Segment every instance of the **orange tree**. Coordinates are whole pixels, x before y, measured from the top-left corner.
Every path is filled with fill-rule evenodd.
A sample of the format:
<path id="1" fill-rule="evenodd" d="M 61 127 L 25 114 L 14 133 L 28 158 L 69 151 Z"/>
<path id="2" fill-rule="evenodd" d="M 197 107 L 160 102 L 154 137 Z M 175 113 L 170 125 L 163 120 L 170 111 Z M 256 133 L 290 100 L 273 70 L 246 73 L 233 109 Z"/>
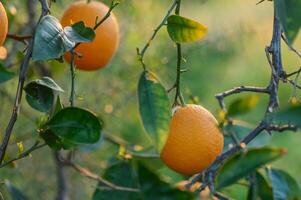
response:
<path id="1" fill-rule="evenodd" d="M 22 42 L 27 46 L 20 67 L 18 83 L 11 117 L 3 135 L 0 150 L 0 169 L 28 156 L 33 152 L 47 146 L 54 151 L 58 166 L 73 169 L 80 174 L 97 182 L 92 200 L 107 199 L 189 199 L 207 198 L 231 199 L 224 194 L 225 188 L 237 183 L 248 188 L 247 199 L 301 199 L 301 191 L 296 180 L 285 171 L 271 167 L 269 163 L 280 158 L 287 152 L 284 148 L 258 147 L 256 143 L 261 142 L 260 136 L 288 130 L 296 131 L 301 124 L 299 103 L 296 97 L 296 90 L 301 88 L 297 83 L 301 69 L 287 74 L 282 62 L 281 40 L 300 58 L 301 54 L 292 46 L 301 25 L 300 0 L 273 1 L 274 10 L 273 33 L 270 45 L 265 48 L 267 63 L 271 72 L 270 80 L 266 87 L 241 86 L 215 95 L 220 105 L 219 123 L 209 111 L 200 105 L 186 104 L 181 91 L 181 74 L 188 70 L 182 67 L 183 61 L 182 45 L 203 39 L 207 33 L 207 28 L 198 22 L 181 15 L 181 0 L 174 0 L 161 22 L 156 28 L 144 47 L 136 49 L 138 60 L 141 64 L 142 71 L 138 84 L 138 94 L 139 110 L 143 126 L 152 140 L 152 147 L 140 152 L 138 147 L 103 134 L 103 121 L 91 111 L 75 106 L 76 69 L 93 70 L 104 67 L 110 60 L 118 45 L 118 24 L 112 12 L 119 2 L 112 0 L 110 7 L 91 1 L 82 1 L 71 6 L 63 17 L 60 24 L 59 20 L 50 14 L 51 6 L 56 1 L 39 0 L 41 11 L 39 21 L 33 25 L 32 35 L 7 34 L 7 38 Z M 166 26 L 171 40 L 175 43 L 177 59 L 175 83 L 167 90 L 159 79 L 149 68 L 144 58 L 148 49 L 159 31 Z M 6 153 L 20 109 L 23 93 L 27 102 L 32 108 L 45 114 L 39 121 L 36 129 L 39 137 L 31 147 L 24 150 L 22 143 L 18 143 L 19 155 L 9 159 Z M 74 158 L 81 146 L 95 144 L 103 139 L 121 147 L 118 155 L 113 155 L 106 170 L 102 176 L 76 163 Z M 44 76 L 32 81 L 26 82 L 27 73 L 30 62 L 43 63 L 49 60 L 63 61 L 64 54 L 70 65 L 70 74 L 71 80 L 69 106 L 64 106 L 61 100 L 63 90 L 47 72 L 42 72 Z M 237 119 L 240 115 L 250 111 L 257 105 L 258 96 L 248 96 L 235 100 L 227 107 L 223 98 L 244 92 L 256 93 L 268 96 L 269 100 L 260 123 L 253 129 Z M 161 162 L 160 157 L 167 166 L 179 173 L 192 176 L 181 186 L 167 182 L 148 165 L 153 162 Z M 295 90 L 291 100 L 292 106 L 285 109 L 279 109 L 278 91 L 280 83 L 291 84 Z M 4 177 L 5 181 L 1 193 L 5 198 L 22 199 L 27 198 L 9 182 L 9 177 Z M 1 36 L 6 34 L 7 23 L 5 10 L 0 3 Z M 0 73 L 0 84 L 11 79 L 14 75 L 1 64 Z M 61 176 L 57 199 L 68 199 L 63 176 Z M 171 107 L 169 98 L 174 95 Z M 74 14 L 72 9 L 80 9 Z"/>

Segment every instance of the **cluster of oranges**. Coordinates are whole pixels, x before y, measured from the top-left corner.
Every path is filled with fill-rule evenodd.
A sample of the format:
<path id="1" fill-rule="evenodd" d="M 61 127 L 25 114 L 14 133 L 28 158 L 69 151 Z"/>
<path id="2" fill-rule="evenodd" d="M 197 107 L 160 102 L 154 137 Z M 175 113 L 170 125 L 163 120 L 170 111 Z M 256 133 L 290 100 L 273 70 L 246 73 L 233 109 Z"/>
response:
<path id="1" fill-rule="evenodd" d="M 187 175 L 191 175 L 202 171 L 210 165 L 222 151 L 223 147 L 223 136 L 218 127 L 217 121 L 211 113 L 200 105 L 187 105 L 185 106 L 176 108 L 171 121 L 169 133 L 166 143 L 161 153 L 161 159 L 172 169 L 180 173 Z M 75 49 L 81 56 L 76 58 L 75 63 L 78 69 L 89 71 L 100 69 L 107 65 L 114 54 L 117 48 L 119 40 L 119 29 L 117 21 L 113 13 L 109 18 L 95 30 L 96 36 L 93 42 L 81 44 Z M 70 5 L 68 9 L 64 12 L 61 22 L 62 26 L 68 26 L 79 21 L 83 21 L 87 27 L 95 27 L 95 20 L 103 18 L 107 13 L 109 8 L 101 2 L 94 2 L 86 3 L 86 1 L 77 1 Z M 5 10 L 0 1 L 0 47 L 6 38 L 8 22 Z M 66 53 L 65 58 L 69 63 L 71 58 L 70 53 Z"/>

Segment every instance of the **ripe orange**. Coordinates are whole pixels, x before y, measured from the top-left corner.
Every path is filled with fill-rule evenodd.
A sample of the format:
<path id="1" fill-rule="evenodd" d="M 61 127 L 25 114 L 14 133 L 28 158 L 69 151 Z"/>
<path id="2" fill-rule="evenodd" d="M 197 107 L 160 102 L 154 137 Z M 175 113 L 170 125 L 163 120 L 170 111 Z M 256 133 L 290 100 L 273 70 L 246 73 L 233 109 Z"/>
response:
<path id="1" fill-rule="evenodd" d="M 224 143 L 223 135 L 219 129 L 217 121 L 211 113 L 200 105 L 189 104 L 183 107 L 177 108 L 172 118 L 168 137 L 161 153 L 161 158 L 168 167 L 182 174 L 188 175 L 192 175 L 200 172 L 207 168 L 216 158 L 222 151 Z"/>
<path id="2" fill-rule="evenodd" d="M 90 71 L 105 67 L 105 66 L 110 60 L 114 54 L 118 46 L 119 40 L 119 28 L 118 23 L 113 13 L 110 14 L 112 15 L 95 30 L 96 36 L 93 42 L 89 43 L 83 43 L 78 46 L 76 50 L 81 56 L 80 58 L 76 57 L 75 63 L 77 67 L 82 70 Z M 86 26 L 93 28 L 95 24 L 96 19 L 101 20 L 105 15 L 109 9 L 104 3 L 98 2 L 93 1 L 89 3 L 85 0 L 77 1 L 69 6 L 69 8 L 65 11 L 61 20 L 62 27 L 67 26 L 80 21 L 84 22 Z M 69 63 L 71 60 L 71 56 L 70 52 L 65 54 L 65 58 Z"/>
<path id="3" fill-rule="evenodd" d="M 0 46 L 2 46 L 2 44 L 3 44 L 7 34 L 8 30 L 8 21 L 7 17 L 6 12 L 1 2 L 0 3 Z"/>

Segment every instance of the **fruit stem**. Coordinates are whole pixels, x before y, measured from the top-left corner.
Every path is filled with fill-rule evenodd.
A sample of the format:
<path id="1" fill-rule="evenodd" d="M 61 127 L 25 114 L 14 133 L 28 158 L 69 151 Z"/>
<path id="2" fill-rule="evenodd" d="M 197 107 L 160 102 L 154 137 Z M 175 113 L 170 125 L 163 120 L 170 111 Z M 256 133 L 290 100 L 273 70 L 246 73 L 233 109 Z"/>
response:
<path id="1" fill-rule="evenodd" d="M 70 97 L 69 101 L 71 106 L 73 107 L 74 106 L 75 98 L 75 52 L 73 48 L 70 52 L 71 54 L 70 70 L 71 74 L 71 90 Z"/>
<path id="2" fill-rule="evenodd" d="M 182 56 L 182 50 L 181 45 L 180 43 L 176 43 L 177 49 L 177 74 L 175 86 L 176 90 L 175 98 L 174 100 L 173 107 L 178 105 L 185 106 L 185 102 L 183 97 L 181 93 L 180 87 L 181 83 L 181 66 L 183 57 Z M 181 4 L 181 0 L 177 0 L 177 5 L 175 10 L 175 14 L 178 15 L 180 14 Z"/>

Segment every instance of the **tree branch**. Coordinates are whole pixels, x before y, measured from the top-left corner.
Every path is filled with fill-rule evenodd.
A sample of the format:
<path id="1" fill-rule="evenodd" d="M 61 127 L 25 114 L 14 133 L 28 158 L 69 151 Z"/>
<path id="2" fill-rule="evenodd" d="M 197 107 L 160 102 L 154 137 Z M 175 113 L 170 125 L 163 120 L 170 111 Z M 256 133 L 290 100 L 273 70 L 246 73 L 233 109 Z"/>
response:
<path id="1" fill-rule="evenodd" d="M 3 138 L 0 148 L 0 165 L 3 161 L 7 146 L 9 142 L 12 131 L 18 116 L 19 111 L 22 98 L 24 84 L 25 82 L 27 69 L 32 56 L 32 53 L 34 44 L 34 40 L 32 39 L 27 50 L 25 57 L 20 67 L 19 78 L 16 95 L 13 109 L 11 117 L 9 122 L 6 128 L 4 137 Z M 42 11 L 40 17 L 40 21 L 42 17 L 48 14 L 49 10 L 48 3 L 47 5 L 47 0 L 40 0 L 40 3 L 42 7 Z"/>
<path id="2" fill-rule="evenodd" d="M 47 145 L 45 144 L 39 144 L 39 141 L 37 141 L 34 145 L 24 152 L 15 158 L 12 159 L 6 162 L 1 164 L 0 167 L 1 168 L 2 168 L 16 161 L 24 158 L 28 156 L 34 151 L 43 147 Z"/>
<path id="3" fill-rule="evenodd" d="M 137 54 L 139 58 L 139 60 L 142 65 L 144 70 L 146 70 L 146 66 L 144 62 L 144 56 L 148 48 L 150 47 L 151 43 L 155 38 L 159 31 L 165 24 L 168 18 L 171 14 L 172 12 L 175 8 L 178 0 L 174 0 L 173 4 L 171 5 L 163 19 L 157 27 L 155 28 L 153 33 L 145 45 L 140 52 L 139 48 L 137 48 Z"/>
<path id="4" fill-rule="evenodd" d="M 221 108 L 224 110 L 226 110 L 226 107 L 224 102 L 224 98 L 231 95 L 236 94 L 243 92 L 247 92 L 264 93 L 268 94 L 271 92 L 267 89 L 269 88 L 256 87 L 250 86 L 241 86 L 229 90 L 222 93 L 220 93 L 215 96 L 217 99 Z"/>
<path id="5" fill-rule="evenodd" d="M 130 192 L 139 192 L 140 190 L 135 188 L 131 188 L 115 185 L 115 184 L 108 181 L 96 174 L 92 172 L 88 169 L 80 166 L 68 160 L 60 160 L 60 162 L 64 164 L 66 166 L 68 166 L 72 168 L 83 176 L 96 181 L 102 184 L 106 187 L 110 188 L 114 190 Z"/>
<path id="6" fill-rule="evenodd" d="M 296 130 L 296 127 L 289 125 L 282 125 L 284 126 L 270 124 L 266 118 L 267 114 L 274 111 L 275 108 L 278 108 L 279 104 L 278 97 L 278 90 L 280 77 L 282 77 L 285 73 L 283 70 L 281 56 L 281 35 L 282 31 L 281 27 L 280 22 L 274 13 L 273 31 L 273 35 L 272 40 L 270 46 L 265 49 L 266 51 L 267 59 L 270 65 L 271 69 L 271 78 L 269 84 L 266 88 L 248 87 L 244 87 L 244 86 L 236 88 L 217 95 L 216 96 L 222 109 L 225 109 L 225 105 L 223 101 L 224 97 L 242 92 L 248 92 L 265 93 L 269 95 L 269 102 L 267 106 L 266 115 L 256 128 L 250 132 L 247 136 L 240 141 L 240 144 L 246 145 L 259 135 L 259 134 L 265 130 L 270 131 L 277 131 L 281 132 L 287 130 Z M 199 190 L 202 190 L 208 186 L 211 191 L 215 193 L 214 184 L 214 179 L 219 168 L 223 165 L 226 160 L 235 154 L 240 150 L 242 145 L 237 145 L 221 154 L 206 170 L 198 174 L 191 178 L 190 183 L 186 186 L 190 187 L 199 180 L 201 180 L 202 184 Z"/>

